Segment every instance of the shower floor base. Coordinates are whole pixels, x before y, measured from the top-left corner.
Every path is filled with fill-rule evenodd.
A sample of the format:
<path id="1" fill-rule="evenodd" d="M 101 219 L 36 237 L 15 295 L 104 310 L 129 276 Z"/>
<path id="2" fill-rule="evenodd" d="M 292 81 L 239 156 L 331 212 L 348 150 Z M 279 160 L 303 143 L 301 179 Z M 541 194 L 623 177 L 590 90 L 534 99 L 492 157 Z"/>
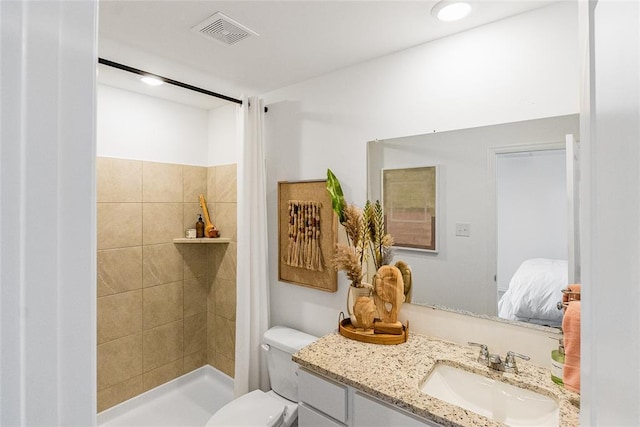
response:
<path id="1" fill-rule="evenodd" d="M 97 425 L 101 427 L 120 427 L 151 426 L 158 427 L 162 426 L 203 427 L 215 412 L 233 399 L 233 379 L 210 366 L 207 365 L 102 412 L 97 415 Z"/>

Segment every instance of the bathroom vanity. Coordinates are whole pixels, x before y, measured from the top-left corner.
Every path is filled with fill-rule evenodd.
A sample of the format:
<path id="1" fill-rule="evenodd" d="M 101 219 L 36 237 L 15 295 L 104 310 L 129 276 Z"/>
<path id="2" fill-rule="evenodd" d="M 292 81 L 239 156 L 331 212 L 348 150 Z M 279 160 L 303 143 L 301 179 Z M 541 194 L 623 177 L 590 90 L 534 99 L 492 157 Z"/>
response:
<path id="1" fill-rule="evenodd" d="M 518 373 L 496 371 L 478 362 L 477 349 L 413 333 L 406 343 L 395 345 L 380 345 L 364 343 L 348 339 L 336 333 L 325 336 L 293 355 L 293 360 L 301 366 L 298 376 L 299 390 L 299 425 L 328 426 L 496 426 L 505 425 L 503 408 L 499 408 L 493 416 L 484 416 L 427 394 L 425 384 L 433 371 L 444 366 L 458 372 L 478 375 L 490 382 L 500 386 L 515 387 L 526 392 L 532 391 L 556 405 L 557 411 L 550 425 L 579 426 L 579 396 L 553 383 L 548 370 L 523 361 L 518 361 Z M 508 419 L 506 425 L 518 425 L 518 421 Z M 491 395 L 489 391 L 474 395 Z M 536 417 L 536 413 L 525 415 Z M 490 404 L 493 399 L 485 399 Z"/>

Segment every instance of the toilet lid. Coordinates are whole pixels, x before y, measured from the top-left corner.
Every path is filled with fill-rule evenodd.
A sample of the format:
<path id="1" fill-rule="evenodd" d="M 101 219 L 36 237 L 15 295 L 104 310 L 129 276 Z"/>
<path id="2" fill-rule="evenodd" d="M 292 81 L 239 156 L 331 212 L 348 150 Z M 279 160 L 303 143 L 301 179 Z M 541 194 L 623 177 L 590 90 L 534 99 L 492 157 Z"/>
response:
<path id="1" fill-rule="evenodd" d="M 207 423 L 205 427 L 222 426 L 263 426 L 270 427 L 278 425 L 282 421 L 285 405 L 260 390 L 255 390 L 239 398 L 234 400 L 215 413 Z"/>

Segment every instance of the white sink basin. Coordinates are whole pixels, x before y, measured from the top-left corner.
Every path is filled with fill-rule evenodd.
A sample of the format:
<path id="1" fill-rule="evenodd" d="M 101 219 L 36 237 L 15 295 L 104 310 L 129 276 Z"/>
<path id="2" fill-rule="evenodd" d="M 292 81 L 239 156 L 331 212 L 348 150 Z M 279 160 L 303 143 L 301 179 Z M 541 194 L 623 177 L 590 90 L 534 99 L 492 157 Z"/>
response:
<path id="1" fill-rule="evenodd" d="M 553 399 L 535 392 L 514 386 L 444 364 L 437 364 L 421 388 L 421 391 L 431 396 L 474 412 L 509 426 L 552 426 L 557 427 L 559 423 L 559 407 L 557 402 Z"/>

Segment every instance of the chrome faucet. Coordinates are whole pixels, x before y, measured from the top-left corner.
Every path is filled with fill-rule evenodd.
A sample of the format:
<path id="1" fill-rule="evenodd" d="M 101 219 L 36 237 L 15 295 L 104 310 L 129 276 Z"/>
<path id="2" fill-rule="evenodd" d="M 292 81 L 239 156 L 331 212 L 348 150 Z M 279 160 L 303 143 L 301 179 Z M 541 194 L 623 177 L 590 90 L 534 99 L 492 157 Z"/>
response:
<path id="1" fill-rule="evenodd" d="M 509 372 L 518 373 L 518 371 L 515 358 L 518 357 L 524 360 L 530 360 L 530 357 L 522 354 L 511 351 L 508 351 L 506 358 L 504 362 L 504 371 Z"/>
<path id="2" fill-rule="evenodd" d="M 487 345 L 472 342 L 468 342 L 469 345 L 474 346 L 480 347 L 480 351 L 477 360 L 480 363 L 488 366 L 489 356 L 489 351 Z"/>
<path id="3" fill-rule="evenodd" d="M 480 352 L 477 361 L 482 364 L 494 370 L 506 372 L 518 373 L 518 371 L 515 358 L 518 357 L 524 360 L 530 360 L 530 357 L 522 354 L 511 351 L 508 351 L 504 362 L 498 354 L 490 354 L 487 345 L 478 343 L 468 342 L 468 345 L 480 347 Z"/>
<path id="4" fill-rule="evenodd" d="M 491 368 L 492 369 L 499 371 L 505 371 L 505 366 L 499 354 L 490 354 L 487 366 Z"/>

